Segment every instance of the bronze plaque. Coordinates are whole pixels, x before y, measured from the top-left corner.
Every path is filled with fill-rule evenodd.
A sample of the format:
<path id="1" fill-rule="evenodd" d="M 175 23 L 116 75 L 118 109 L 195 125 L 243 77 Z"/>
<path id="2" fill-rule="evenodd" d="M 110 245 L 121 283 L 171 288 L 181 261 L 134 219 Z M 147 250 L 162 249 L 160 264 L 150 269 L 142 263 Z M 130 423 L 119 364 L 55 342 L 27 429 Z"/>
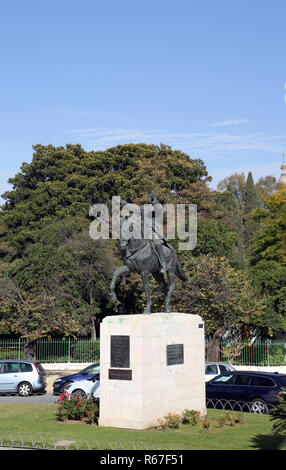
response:
<path id="1" fill-rule="evenodd" d="M 111 338 L 110 351 L 110 367 L 119 368 L 130 368 L 130 337 L 125 335 L 111 335 L 110 340 Z"/>
<path id="2" fill-rule="evenodd" d="M 174 344 L 170 345 L 167 345 L 167 366 L 171 365 L 182 364 L 184 363 L 184 345 L 182 344 Z"/>
<path id="3" fill-rule="evenodd" d="M 109 379 L 122 380 L 132 380 L 132 370 L 114 369 L 109 369 Z"/>

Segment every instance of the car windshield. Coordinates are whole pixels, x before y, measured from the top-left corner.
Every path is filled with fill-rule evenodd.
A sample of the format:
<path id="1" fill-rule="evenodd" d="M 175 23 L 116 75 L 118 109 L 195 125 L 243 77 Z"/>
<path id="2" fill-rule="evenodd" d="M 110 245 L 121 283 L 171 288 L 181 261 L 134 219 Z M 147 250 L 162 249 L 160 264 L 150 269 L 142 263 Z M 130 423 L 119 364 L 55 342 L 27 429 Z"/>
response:
<path id="1" fill-rule="evenodd" d="M 90 366 L 89 366 L 81 371 L 82 374 L 94 374 L 98 372 L 99 372 L 99 364 L 94 364 Z"/>

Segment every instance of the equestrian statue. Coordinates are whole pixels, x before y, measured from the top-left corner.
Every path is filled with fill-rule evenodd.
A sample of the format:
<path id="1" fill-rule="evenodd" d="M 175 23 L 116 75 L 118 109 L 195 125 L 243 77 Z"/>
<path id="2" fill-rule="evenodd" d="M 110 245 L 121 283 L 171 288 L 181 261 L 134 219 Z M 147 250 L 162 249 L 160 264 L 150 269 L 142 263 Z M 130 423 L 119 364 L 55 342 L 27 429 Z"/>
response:
<path id="1" fill-rule="evenodd" d="M 156 214 L 160 213 L 163 209 L 153 191 L 149 196 L 148 202 L 151 208 L 148 213 L 151 218 L 149 221 L 152 232 L 152 237 L 147 239 L 144 236 L 143 222 L 144 218 L 144 206 L 140 206 L 141 218 L 141 237 L 136 238 L 132 237 L 124 237 L 124 231 L 120 229 L 120 235 L 118 241 L 124 265 L 114 272 L 110 286 L 110 292 L 109 297 L 111 301 L 116 299 L 116 295 L 115 291 L 116 285 L 122 277 L 126 277 L 135 272 L 141 275 L 146 296 L 146 305 L 143 314 L 151 314 L 151 302 L 149 282 L 150 272 L 160 286 L 164 294 L 165 302 L 164 312 L 171 312 L 171 299 L 175 286 L 175 280 L 176 276 L 183 281 L 189 281 L 179 261 L 175 250 L 160 233 L 160 226 L 156 225 Z M 121 212 L 120 221 L 120 227 L 123 228 L 125 222 L 128 221 L 129 215 L 124 214 L 124 210 L 129 204 L 125 201 L 121 200 L 120 205 Z M 166 281 L 164 274 L 168 277 Z"/>

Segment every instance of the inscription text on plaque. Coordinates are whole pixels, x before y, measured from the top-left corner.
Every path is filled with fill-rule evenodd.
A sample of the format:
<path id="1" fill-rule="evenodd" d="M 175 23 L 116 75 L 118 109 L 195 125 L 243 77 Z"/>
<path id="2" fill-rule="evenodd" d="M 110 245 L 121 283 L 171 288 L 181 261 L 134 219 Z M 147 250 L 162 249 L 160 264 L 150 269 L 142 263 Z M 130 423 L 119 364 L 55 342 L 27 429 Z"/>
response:
<path id="1" fill-rule="evenodd" d="M 130 368 L 130 337 L 125 335 L 111 335 L 110 340 L 111 340 L 110 347 L 110 366 L 116 368 Z"/>
<path id="2" fill-rule="evenodd" d="M 182 344 L 170 344 L 172 345 L 167 345 L 167 366 L 171 365 L 182 364 L 184 363 L 184 345 Z"/>

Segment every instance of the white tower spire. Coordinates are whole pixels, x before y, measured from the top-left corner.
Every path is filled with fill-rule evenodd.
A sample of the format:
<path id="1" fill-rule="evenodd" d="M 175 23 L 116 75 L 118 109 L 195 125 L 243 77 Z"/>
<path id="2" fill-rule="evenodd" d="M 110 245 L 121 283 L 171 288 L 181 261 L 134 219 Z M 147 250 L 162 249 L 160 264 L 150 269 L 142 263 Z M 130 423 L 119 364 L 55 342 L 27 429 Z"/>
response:
<path id="1" fill-rule="evenodd" d="M 283 158 L 281 166 L 281 171 L 282 169 L 281 175 L 278 182 L 279 185 L 285 185 L 286 187 L 286 171 L 285 156 L 284 151 L 282 155 Z"/>

